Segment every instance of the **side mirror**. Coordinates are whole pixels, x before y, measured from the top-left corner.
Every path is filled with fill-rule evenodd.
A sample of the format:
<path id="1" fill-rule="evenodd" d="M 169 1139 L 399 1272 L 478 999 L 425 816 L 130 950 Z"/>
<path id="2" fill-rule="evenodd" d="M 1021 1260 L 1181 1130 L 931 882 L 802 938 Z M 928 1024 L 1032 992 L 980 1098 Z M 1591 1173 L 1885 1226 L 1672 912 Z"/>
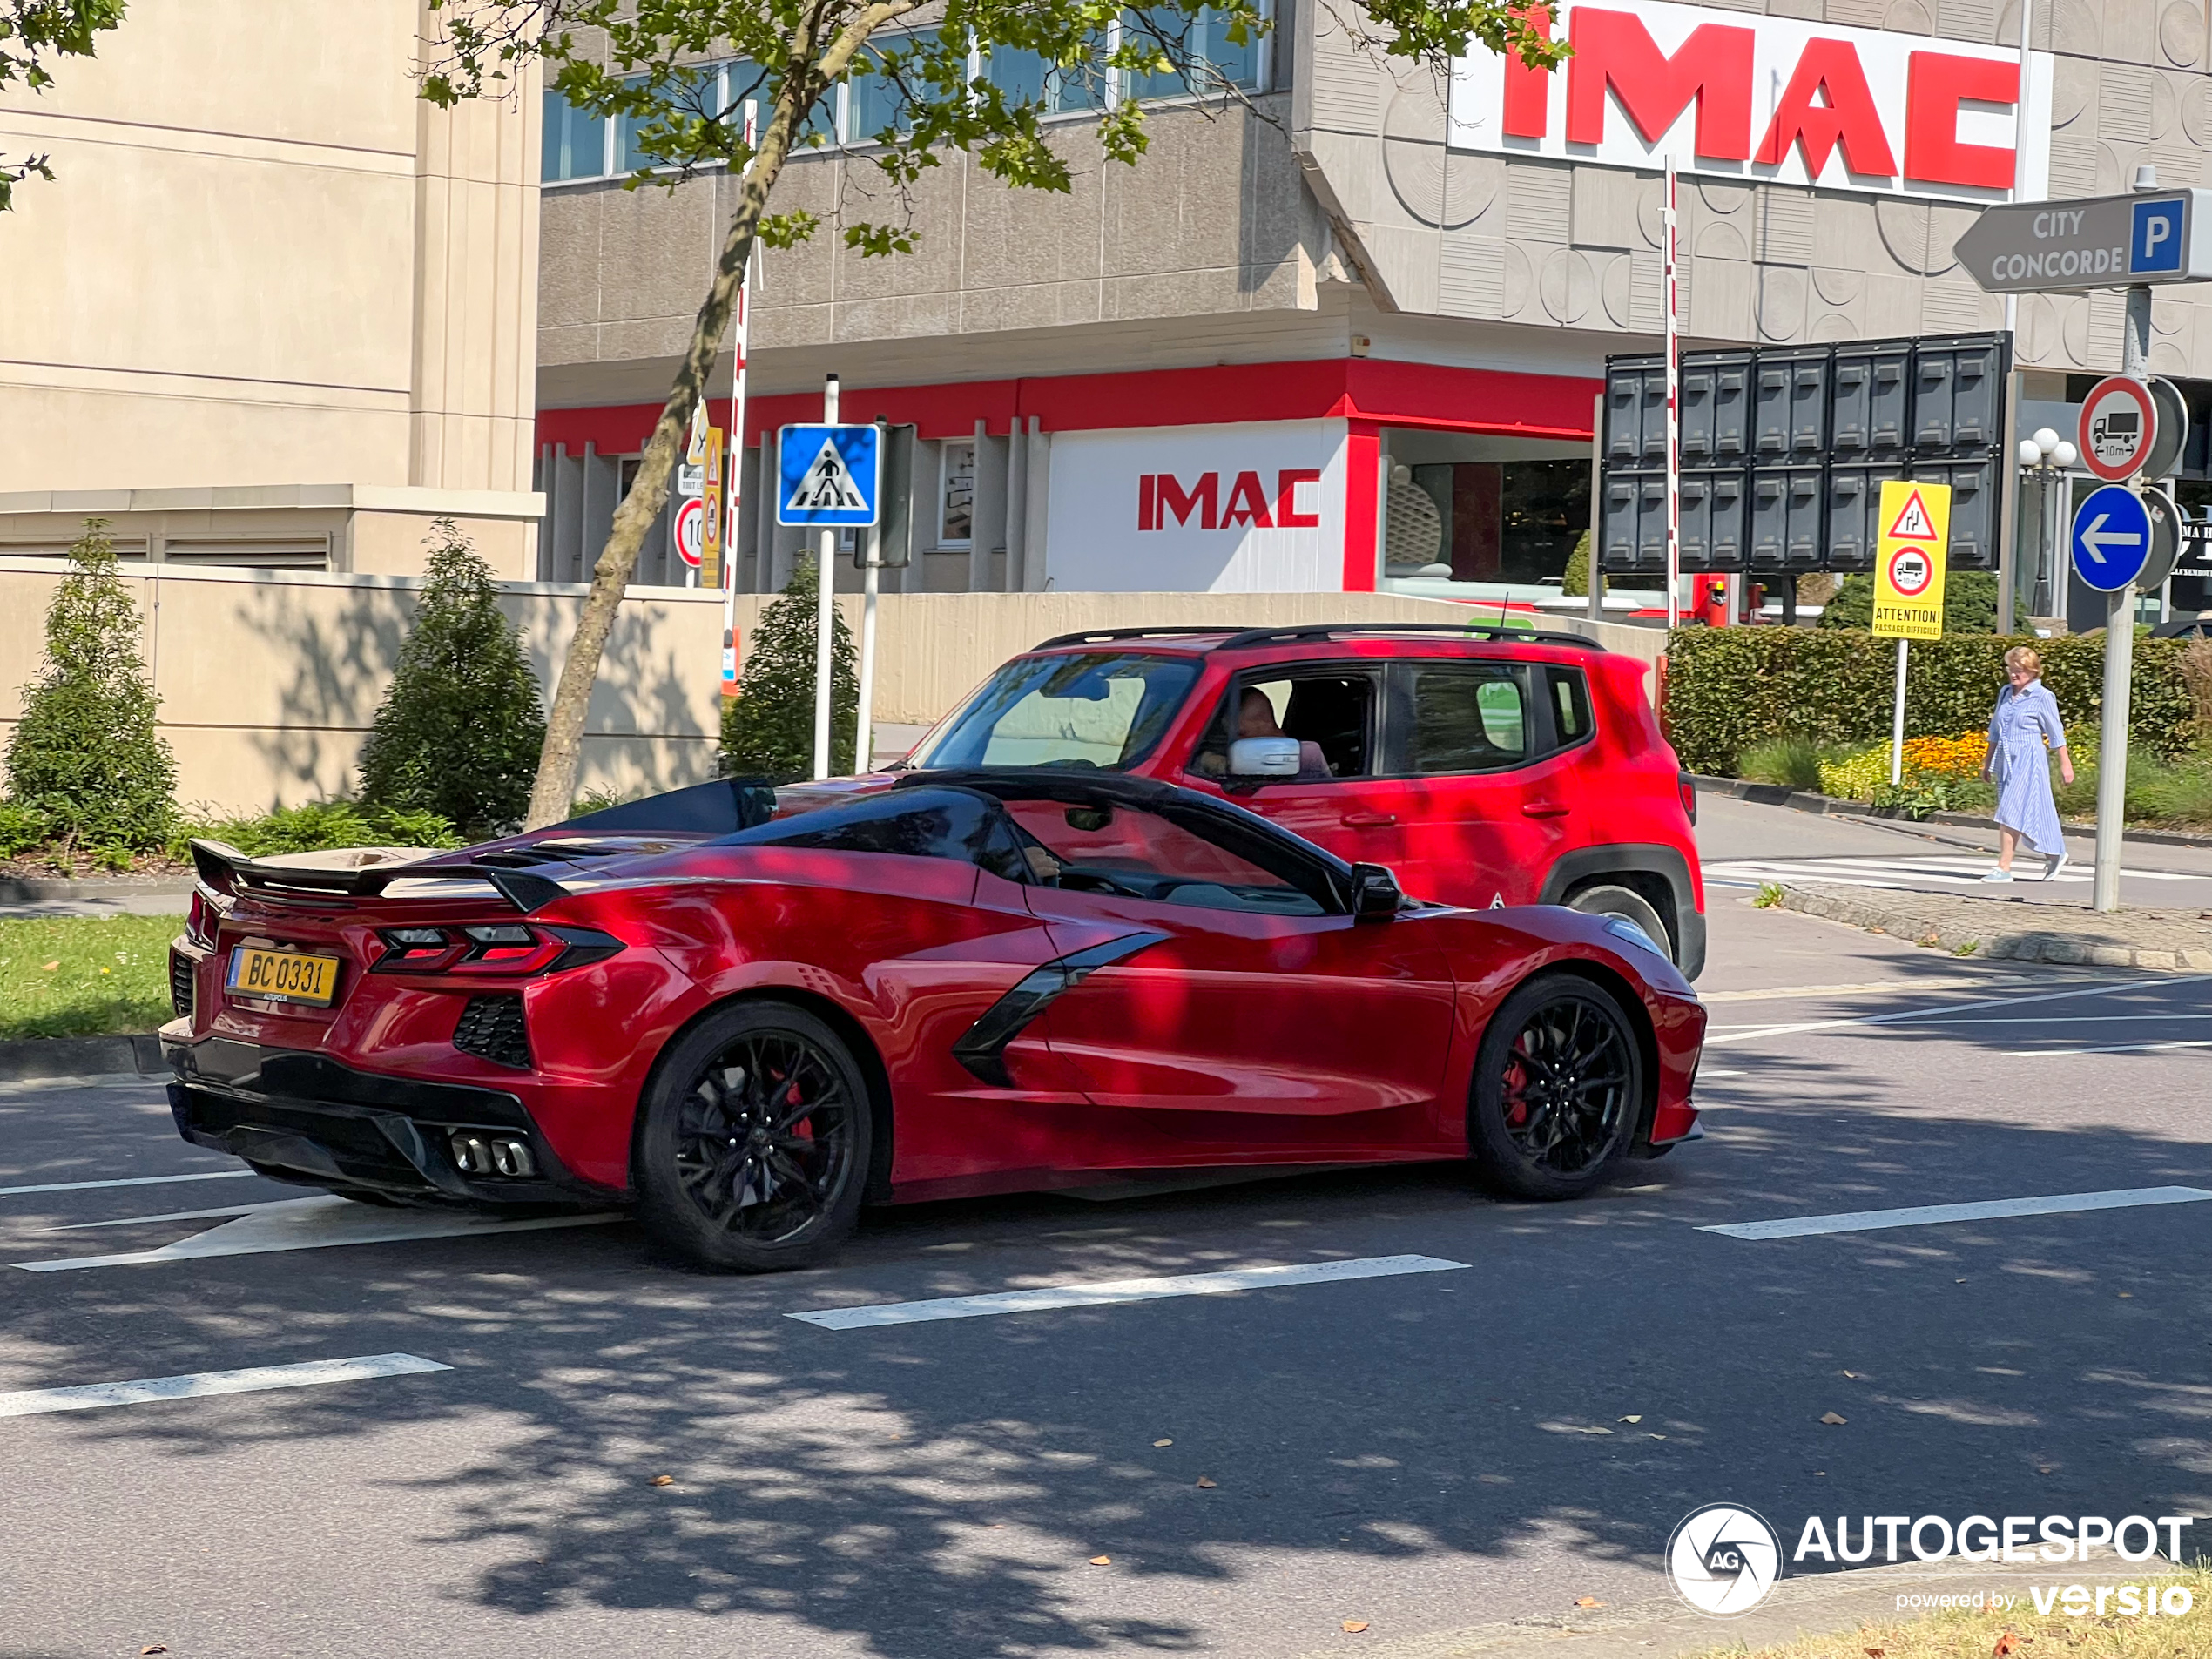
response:
<path id="1" fill-rule="evenodd" d="M 1299 770 L 1299 745 L 1297 739 L 1285 737 L 1266 737 L 1236 739 L 1230 745 L 1228 772 L 1231 777 L 1259 779 L 1276 778 L 1295 778 Z"/>
<path id="2" fill-rule="evenodd" d="M 1386 920 L 1397 914 L 1404 897 L 1393 872 L 1385 866 L 1369 863 L 1357 863 L 1352 866 L 1352 913 L 1357 921 Z"/>

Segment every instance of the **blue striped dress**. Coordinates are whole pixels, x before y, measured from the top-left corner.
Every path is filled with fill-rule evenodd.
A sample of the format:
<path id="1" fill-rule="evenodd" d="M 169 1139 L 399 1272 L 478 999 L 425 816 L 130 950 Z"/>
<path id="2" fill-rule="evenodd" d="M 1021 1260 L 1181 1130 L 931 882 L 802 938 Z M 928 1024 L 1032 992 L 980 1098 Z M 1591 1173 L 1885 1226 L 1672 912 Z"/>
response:
<path id="1" fill-rule="evenodd" d="M 2066 736 L 2055 698 L 2039 678 L 2017 692 L 2009 684 L 2001 691 L 1988 728 L 1992 776 L 1999 792 L 1994 818 L 2000 826 L 2018 832 L 2034 852 L 2048 857 L 2064 852 L 2063 834 L 2054 801 L 2050 773 L 2050 755 L 2066 745 Z"/>

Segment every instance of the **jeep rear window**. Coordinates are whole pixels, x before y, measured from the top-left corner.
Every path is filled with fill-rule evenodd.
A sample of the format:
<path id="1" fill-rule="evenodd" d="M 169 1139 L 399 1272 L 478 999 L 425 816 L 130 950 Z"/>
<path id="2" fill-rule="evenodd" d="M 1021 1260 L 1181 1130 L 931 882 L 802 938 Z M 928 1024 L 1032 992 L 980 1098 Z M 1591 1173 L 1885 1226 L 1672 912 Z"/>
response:
<path id="1" fill-rule="evenodd" d="M 1005 664 L 908 759 L 909 766 L 924 769 L 989 767 L 1068 767 L 1120 770 L 1139 762 L 1156 746 L 1201 671 L 1195 658 L 1111 652 L 1088 652 L 1019 659 Z"/>

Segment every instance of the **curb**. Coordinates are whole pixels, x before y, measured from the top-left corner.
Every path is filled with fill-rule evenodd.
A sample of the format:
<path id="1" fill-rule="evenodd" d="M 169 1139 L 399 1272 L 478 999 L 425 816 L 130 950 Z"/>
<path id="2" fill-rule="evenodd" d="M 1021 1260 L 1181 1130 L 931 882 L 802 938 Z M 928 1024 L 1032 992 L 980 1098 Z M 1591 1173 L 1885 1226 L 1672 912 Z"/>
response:
<path id="1" fill-rule="evenodd" d="M 189 899 L 194 888 L 189 880 L 136 880 L 119 879 L 53 880 L 0 875 L 0 905 L 22 905 L 51 901 L 121 898 L 133 896 L 175 896 L 181 900 Z"/>
<path id="2" fill-rule="evenodd" d="M 1691 773 L 1691 780 L 1698 792 L 1747 800 L 1756 804 L 1777 805 L 1817 815 L 1882 819 L 1905 825 L 1932 824 L 1994 832 L 2000 827 L 1994 819 L 1965 813 L 1933 812 L 1916 819 L 1897 807 L 1877 807 L 1867 802 L 1849 801 L 1780 786 Z M 2212 847 L 2212 839 L 2169 832 L 2122 829 L 2122 842 L 2204 849 Z M 2094 826 L 2065 826 L 2068 834 L 2094 835 Z"/>
<path id="3" fill-rule="evenodd" d="M 1780 907 L 1835 921 L 1979 960 L 2003 960 L 2078 966 L 2132 967 L 2157 969 L 2212 969 L 2212 948 L 2159 949 L 2097 941 L 2060 932 L 2030 929 L 1990 934 L 1957 924 L 1936 924 L 1863 897 L 1782 884 Z"/>
<path id="4" fill-rule="evenodd" d="M 0 1042 L 0 1082 L 135 1073 L 143 1076 L 167 1076 L 169 1069 L 163 1060 L 158 1038 L 152 1033 L 75 1038 L 32 1039 Z"/>

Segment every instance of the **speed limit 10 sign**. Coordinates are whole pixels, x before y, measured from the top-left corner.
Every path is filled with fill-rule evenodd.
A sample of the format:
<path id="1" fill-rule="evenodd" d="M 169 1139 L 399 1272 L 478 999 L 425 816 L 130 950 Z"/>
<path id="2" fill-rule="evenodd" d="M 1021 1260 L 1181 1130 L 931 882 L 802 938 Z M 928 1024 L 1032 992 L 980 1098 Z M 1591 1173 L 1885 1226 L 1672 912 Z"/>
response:
<path id="1" fill-rule="evenodd" d="M 2079 449 L 2083 464 L 2098 477 L 2111 482 L 2124 480 L 2142 469 L 2153 446 L 2158 424 L 2156 408 L 2150 388 L 2142 381 L 2126 375 L 2114 375 L 2097 382 L 2083 402 L 2079 424 Z"/>

